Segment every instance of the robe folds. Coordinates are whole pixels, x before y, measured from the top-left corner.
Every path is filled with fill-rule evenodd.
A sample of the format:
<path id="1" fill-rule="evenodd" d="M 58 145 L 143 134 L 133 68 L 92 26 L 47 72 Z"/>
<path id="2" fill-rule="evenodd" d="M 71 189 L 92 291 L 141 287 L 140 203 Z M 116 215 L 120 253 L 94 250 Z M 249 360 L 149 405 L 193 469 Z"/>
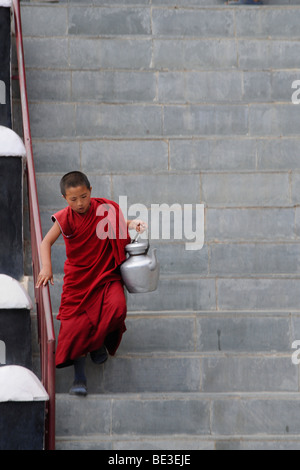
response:
<path id="1" fill-rule="evenodd" d="M 56 368 L 72 365 L 74 359 L 100 348 L 104 343 L 110 354 L 114 355 L 120 343 L 123 334 L 126 330 L 125 319 L 127 311 L 124 290 L 119 267 L 126 258 L 125 247 L 131 241 L 127 228 L 127 224 L 119 207 L 115 202 L 102 198 L 91 198 L 91 204 L 88 211 L 84 214 L 75 213 L 69 206 L 52 215 L 52 220 L 59 224 L 66 245 L 66 259 L 64 267 L 64 279 L 58 318 L 61 323 L 58 339 L 56 354 Z"/>

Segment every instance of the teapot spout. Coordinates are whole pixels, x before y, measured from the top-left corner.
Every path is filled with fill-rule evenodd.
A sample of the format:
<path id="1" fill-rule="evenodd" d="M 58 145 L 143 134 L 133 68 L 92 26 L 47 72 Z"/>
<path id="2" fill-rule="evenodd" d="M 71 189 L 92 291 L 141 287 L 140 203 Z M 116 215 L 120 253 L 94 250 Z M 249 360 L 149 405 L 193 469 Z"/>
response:
<path id="1" fill-rule="evenodd" d="M 151 260 L 149 264 L 149 269 L 152 271 L 156 269 L 157 265 L 156 248 L 153 248 L 151 256 Z"/>

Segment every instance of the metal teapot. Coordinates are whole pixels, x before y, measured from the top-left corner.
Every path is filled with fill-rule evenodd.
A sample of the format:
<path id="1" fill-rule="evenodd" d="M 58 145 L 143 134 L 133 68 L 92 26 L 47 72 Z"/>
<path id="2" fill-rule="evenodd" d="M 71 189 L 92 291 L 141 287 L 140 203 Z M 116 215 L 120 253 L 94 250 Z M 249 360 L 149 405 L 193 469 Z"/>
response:
<path id="1" fill-rule="evenodd" d="M 156 256 L 156 248 L 152 250 L 151 256 L 147 255 L 149 248 L 149 239 L 140 241 L 138 241 L 139 233 L 136 238 L 130 244 L 126 245 L 125 250 L 129 256 L 126 261 L 123 262 L 120 268 L 123 281 L 129 293 L 144 293 L 156 290 L 158 283 L 160 266 Z"/>

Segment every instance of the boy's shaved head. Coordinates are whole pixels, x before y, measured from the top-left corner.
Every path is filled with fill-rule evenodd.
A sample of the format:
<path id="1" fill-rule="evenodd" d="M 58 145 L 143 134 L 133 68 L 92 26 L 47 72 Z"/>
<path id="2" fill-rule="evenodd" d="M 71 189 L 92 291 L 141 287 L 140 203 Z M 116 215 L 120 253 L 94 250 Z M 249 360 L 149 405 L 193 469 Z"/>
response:
<path id="1" fill-rule="evenodd" d="M 79 171 L 73 171 L 68 173 L 63 176 L 60 182 L 60 186 L 61 194 L 66 197 L 66 190 L 70 187 L 86 186 L 88 190 L 89 188 L 90 190 L 90 183 L 86 175 L 83 173 Z"/>

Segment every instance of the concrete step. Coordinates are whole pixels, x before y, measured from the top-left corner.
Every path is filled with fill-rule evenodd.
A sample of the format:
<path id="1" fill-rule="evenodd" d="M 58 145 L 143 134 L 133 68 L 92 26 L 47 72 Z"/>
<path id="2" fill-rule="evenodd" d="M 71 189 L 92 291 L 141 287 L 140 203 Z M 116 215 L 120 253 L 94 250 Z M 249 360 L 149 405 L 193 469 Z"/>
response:
<path id="1" fill-rule="evenodd" d="M 148 453 L 144 451 L 152 451 L 150 455 L 151 456 L 143 455 L 143 461 L 156 458 L 151 455 L 156 455 L 155 451 L 166 451 L 170 450 L 187 451 L 212 450 L 300 450 L 299 436 L 275 435 L 246 435 L 230 437 L 225 435 L 218 435 L 212 436 L 208 435 L 194 436 L 187 435 L 173 436 L 152 436 L 128 435 L 104 437 L 103 435 L 57 437 L 56 442 L 56 450 L 88 450 L 125 451 L 127 456 L 135 456 L 134 452 L 142 451 L 146 454 Z M 109 457 L 116 458 L 118 455 L 108 451 L 107 462 Z M 189 456 L 189 452 L 185 452 L 184 456 Z M 153 464 L 158 462 L 153 460 Z"/>
<path id="2" fill-rule="evenodd" d="M 84 398 L 72 397 L 66 394 L 58 394 L 56 403 L 57 417 L 56 428 L 57 448 L 66 449 L 165 449 L 242 448 L 246 449 L 263 448 L 299 448 L 299 440 L 300 426 L 298 416 L 295 410 L 300 404 L 299 393 L 258 393 L 230 394 L 225 393 L 215 394 L 195 393 L 189 394 L 167 393 L 165 394 L 135 394 L 91 395 Z"/>
<path id="3" fill-rule="evenodd" d="M 234 134 L 246 138 L 258 136 L 298 135 L 298 108 L 291 106 L 291 83 L 297 79 L 295 69 L 298 59 L 298 23 L 299 5 L 290 2 L 271 4 L 263 7 L 225 6 L 219 1 L 212 7 L 203 7 L 204 2 L 186 0 L 178 7 L 176 0 L 152 4 L 120 5 L 78 3 L 40 4 L 24 2 L 22 8 L 24 43 L 28 73 L 29 98 L 33 116 L 43 116 L 32 120 L 33 141 L 41 138 L 42 142 L 36 152 L 37 171 L 46 173 L 37 175 L 42 211 L 46 210 L 50 200 L 54 207 L 61 198 L 55 199 L 53 188 L 57 183 L 56 171 L 67 171 L 71 164 L 81 165 L 83 170 L 90 173 L 99 167 L 93 142 L 77 145 L 82 140 L 99 140 L 99 136 L 114 139 L 161 139 L 197 136 L 222 136 L 226 138 Z M 122 182 L 126 188 L 137 188 L 136 184 L 130 184 L 131 176 L 118 178 L 115 174 L 120 172 L 120 159 L 107 158 L 106 169 L 101 166 L 101 186 L 107 195 Z M 182 174 L 173 184 L 173 188 L 186 187 L 194 190 L 197 184 L 195 179 L 188 181 Z M 51 144 L 53 159 L 42 154 L 41 146 L 45 146 L 45 139 L 57 140 Z M 139 170 L 151 160 L 139 158 L 127 172 Z M 157 155 L 157 167 L 167 169 L 165 154 L 152 150 Z M 149 172 L 142 176 L 142 187 L 149 179 Z M 154 185 L 147 202 L 158 189 Z M 274 187 L 282 187 L 288 182 L 280 181 Z M 170 168 L 173 164 L 173 148 L 170 154 Z M 265 119 L 266 113 L 272 113 L 272 119 Z M 166 151 L 167 143 L 158 142 Z M 207 202 L 211 194 L 204 193 Z M 200 199 L 195 191 L 195 200 Z M 186 193 L 181 197 L 186 202 Z M 62 138 L 65 147 L 62 151 Z"/>
<path id="4" fill-rule="evenodd" d="M 180 2 L 177 0 L 152 0 L 152 6 L 162 6 L 169 7 L 176 6 L 176 8 L 185 7 L 195 7 L 193 8 L 202 7 L 209 7 L 220 6 L 224 5 L 226 0 L 181 0 Z M 31 1 L 33 3 L 37 5 L 51 4 L 55 6 L 59 1 L 64 5 L 68 3 L 85 6 L 88 5 L 93 6 L 91 5 L 104 6 L 111 6 L 112 2 L 108 0 L 93 0 L 87 1 L 81 0 L 23 0 L 23 5 Z M 276 6 L 287 5 L 299 5 L 298 0 L 263 0 L 263 6 Z M 133 0 L 132 2 L 128 1 L 127 4 L 130 6 L 145 6 L 146 2 L 143 0 Z M 116 6 L 126 6 L 124 0 L 114 2 Z"/>
<path id="5" fill-rule="evenodd" d="M 153 353 L 152 355 L 138 355 L 118 356 L 111 358 L 103 365 L 99 366 L 92 363 L 89 357 L 87 358 L 86 371 L 89 393 L 111 393 L 150 392 L 162 393 L 169 392 L 205 392 L 209 393 L 230 392 L 299 392 L 299 372 L 297 366 L 291 362 L 291 354 L 282 355 L 250 354 L 202 354 L 198 353 L 192 354 L 172 353 L 166 354 Z M 68 391 L 73 381 L 73 367 L 57 370 L 56 377 L 56 389 L 59 393 Z"/>
<path id="6" fill-rule="evenodd" d="M 89 393 L 172 392 L 201 392 L 290 391 L 298 391 L 298 367 L 292 361 L 293 354 L 297 353 L 292 343 L 300 337 L 299 314 L 282 311 L 274 312 L 252 312 L 248 311 L 234 312 L 189 311 L 175 312 L 145 311 L 147 312 L 129 312 L 126 322 L 127 330 L 115 357 L 110 357 L 106 363 L 100 366 L 93 364 L 88 355 L 87 362 L 87 371 Z M 57 393 L 67 393 L 73 380 L 73 366 L 56 371 L 56 381 Z M 39 376 L 36 318 L 33 313 L 32 318 L 34 365 Z M 57 338 L 60 322 L 54 319 Z"/>
<path id="7" fill-rule="evenodd" d="M 218 353 L 224 354 L 228 353 L 239 354 L 290 354 L 293 341 L 300 338 L 300 331 L 299 312 L 276 311 L 271 312 L 265 311 L 224 311 L 220 312 L 204 311 L 148 311 L 134 312 L 128 311 L 126 322 L 127 330 L 124 334 L 118 350 L 118 355 L 140 355 L 156 353 L 163 354 L 173 353 L 186 354 L 199 353 L 203 354 Z M 54 316 L 54 325 L 57 338 L 59 331 L 60 323 Z M 34 315 L 31 322 L 36 322 Z"/>
<path id="8" fill-rule="evenodd" d="M 264 0 L 264 5 L 258 8 L 242 5 L 225 5 L 223 0 L 166 0 L 155 0 L 151 5 L 147 2 L 114 2 L 100 2 L 65 2 L 49 5 L 44 5 L 40 2 L 22 2 L 22 14 L 25 37 L 62 37 L 66 35 L 84 37 L 114 36 L 119 37 L 125 36 L 140 37 L 151 35 L 155 37 L 175 36 L 180 37 L 202 37 L 211 38 L 215 37 L 226 38 L 237 35 L 246 36 L 249 31 L 254 31 L 258 34 L 268 37 L 285 35 L 290 36 L 296 36 L 296 19 L 292 14 L 299 6 L 298 0 Z M 66 57 L 63 51 L 58 51 L 57 58 L 65 61 Z M 237 19 L 236 28 L 232 20 L 235 15 Z M 252 18 L 251 24 L 247 23 L 246 18 Z M 281 29 L 274 26 L 280 22 Z M 54 55 L 47 58 L 53 61 Z M 33 19 L 30 23 L 30 11 Z M 48 15 L 44 14 L 46 7 Z M 289 16 L 290 22 L 286 21 Z"/>
<path id="9" fill-rule="evenodd" d="M 106 363 L 100 366 L 93 364 L 89 356 L 86 361 L 89 393 L 173 392 L 227 392 L 298 391 L 299 369 L 292 361 L 293 354 L 297 353 L 292 343 L 300 338 L 299 312 L 279 311 L 275 312 L 259 311 L 221 312 L 204 311 L 200 312 L 188 311 L 145 311 L 143 312 L 129 312 L 126 321 L 127 330 L 115 357 L 110 357 Z M 73 367 L 56 370 L 56 388 L 58 393 L 67 393 L 73 380 Z M 35 372 L 39 375 L 36 317 L 32 313 L 33 348 Z M 57 338 L 60 324 L 55 316 L 54 323 Z"/>
<path id="10" fill-rule="evenodd" d="M 128 312 L 139 312 L 209 312 L 213 313 L 230 312 L 250 312 L 257 313 L 263 311 L 267 313 L 274 312 L 299 312 L 300 298 L 300 283 L 299 274 L 267 275 L 249 275 L 239 277 L 235 274 L 227 277 L 208 277 L 182 275 L 161 277 L 156 291 L 143 294 L 130 294 L 127 300 Z M 53 313 L 58 312 L 62 285 L 58 278 L 55 278 L 55 284 L 51 289 L 51 298 Z"/>

